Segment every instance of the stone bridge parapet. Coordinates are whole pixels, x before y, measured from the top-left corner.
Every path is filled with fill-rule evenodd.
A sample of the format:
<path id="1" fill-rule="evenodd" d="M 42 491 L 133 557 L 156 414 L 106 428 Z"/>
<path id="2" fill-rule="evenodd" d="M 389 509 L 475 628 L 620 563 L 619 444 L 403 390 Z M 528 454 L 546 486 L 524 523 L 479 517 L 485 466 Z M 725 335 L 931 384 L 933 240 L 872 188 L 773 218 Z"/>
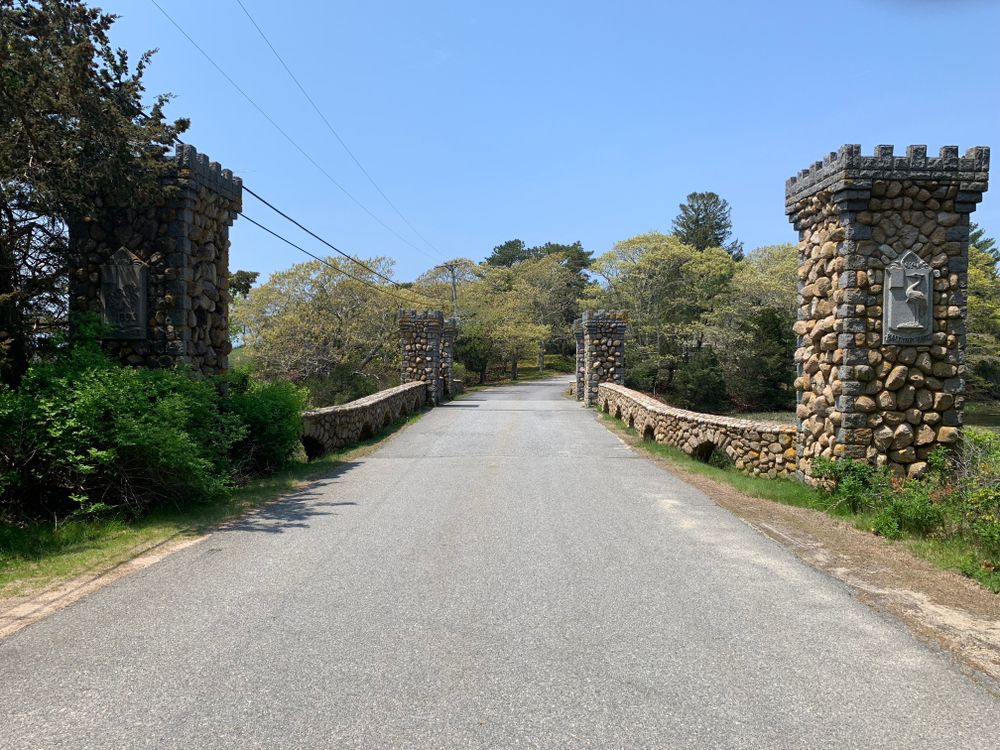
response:
<path id="1" fill-rule="evenodd" d="M 797 468 L 795 445 L 797 429 L 792 425 L 704 414 L 671 407 L 651 397 L 618 384 L 602 383 L 598 386 L 597 404 L 604 412 L 621 419 L 639 432 L 643 439 L 674 446 L 691 456 L 707 462 L 715 451 L 724 454 L 742 473 L 773 478 L 794 476 Z"/>
<path id="2" fill-rule="evenodd" d="M 367 396 L 342 405 L 326 407 L 309 411 L 303 413 L 303 444 L 310 458 L 368 439 L 395 421 L 419 410 L 427 403 L 428 390 L 424 381 L 414 381 Z"/>

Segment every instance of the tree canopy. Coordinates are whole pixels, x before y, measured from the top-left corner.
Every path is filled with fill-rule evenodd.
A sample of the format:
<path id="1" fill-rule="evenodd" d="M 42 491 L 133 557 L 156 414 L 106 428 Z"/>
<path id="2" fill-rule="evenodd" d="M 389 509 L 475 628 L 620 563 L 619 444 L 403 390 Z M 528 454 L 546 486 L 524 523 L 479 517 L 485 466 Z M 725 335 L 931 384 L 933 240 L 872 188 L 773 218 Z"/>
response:
<path id="1" fill-rule="evenodd" d="M 699 250 L 715 247 L 723 247 L 737 260 L 743 258 L 743 245 L 737 239 L 730 240 L 732 233 L 731 210 L 728 202 L 713 192 L 693 192 L 688 195 L 686 203 L 679 205 L 679 213 L 673 221 L 673 230 L 680 241 Z"/>
<path id="2" fill-rule="evenodd" d="M 69 251 L 67 221 L 93 213 L 100 205 L 125 207 L 152 202 L 161 189 L 159 178 L 169 166 L 163 157 L 178 134 L 187 129 L 186 119 L 167 123 L 163 110 L 167 95 L 154 97 L 148 114 L 144 113 L 142 79 L 153 53 L 147 52 L 130 68 L 127 52 L 113 47 L 107 34 L 116 17 L 77 0 L 0 0 L 0 39 L 4 40 L 0 73 L 0 383 L 17 384 L 35 350 L 44 339 L 47 327 L 63 322 L 65 314 L 65 275 Z"/>

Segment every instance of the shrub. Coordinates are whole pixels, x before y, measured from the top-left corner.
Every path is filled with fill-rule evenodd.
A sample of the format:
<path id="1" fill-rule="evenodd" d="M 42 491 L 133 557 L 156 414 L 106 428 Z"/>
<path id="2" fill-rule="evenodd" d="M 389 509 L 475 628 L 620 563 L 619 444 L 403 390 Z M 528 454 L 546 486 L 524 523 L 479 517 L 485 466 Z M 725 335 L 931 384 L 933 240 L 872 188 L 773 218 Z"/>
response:
<path id="1" fill-rule="evenodd" d="M 827 481 L 824 491 L 831 499 L 834 507 L 849 509 L 853 513 L 869 513 L 873 515 L 872 526 L 875 532 L 887 538 L 897 539 L 908 533 L 925 536 L 942 527 L 945 519 L 940 481 L 944 471 L 943 454 L 938 454 L 930 461 L 931 467 L 928 478 L 921 480 L 894 480 L 887 469 L 876 467 L 862 461 L 818 459 L 813 464 L 814 476 Z"/>
<path id="2" fill-rule="evenodd" d="M 246 429 L 245 436 L 234 445 L 232 453 L 237 475 L 242 476 L 273 472 L 285 466 L 299 448 L 302 431 L 301 413 L 305 410 L 308 397 L 307 390 L 286 381 L 261 382 L 252 380 L 247 370 L 239 370 L 229 376 L 229 394 L 223 404 L 223 410 L 235 415 Z"/>
<path id="3" fill-rule="evenodd" d="M 54 363 L 32 365 L 18 391 L 0 390 L 0 514 L 9 517 L 58 517 L 119 509 L 136 516 L 155 503 L 217 497 L 225 491 L 229 474 L 229 451 L 245 432 L 237 417 L 220 413 L 215 385 L 176 371 L 135 369 L 114 364 L 92 347 L 77 347 Z"/>
<path id="4" fill-rule="evenodd" d="M 716 412 L 725 410 L 729 404 L 724 373 L 716 355 L 711 348 L 705 347 L 693 353 L 685 364 L 679 368 L 673 379 L 670 395 L 670 402 L 682 408 L 703 411 Z"/>
<path id="5" fill-rule="evenodd" d="M 114 513 L 137 517 L 158 504 L 214 500 L 226 494 L 234 478 L 280 469 L 298 449 L 306 391 L 287 382 L 255 383 L 244 371 L 228 378 L 228 396 L 219 379 L 199 379 L 180 369 L 134 369 L 109 360 L 91 341 L 67 350 L 54 362 L 33 364 L 18 390 L 0 389 L 0 519 L 19 522 L 40 518 L 54 519 Z"/>
<path id="6" fill-rule="evenodd" d="M 812 462 L 813 473 L 816 478 L 824 481 L 824 491 L 831 500 L 833 507 L 848 510 L 853 513 L 870 512 L 877 512 L 884 503 L 884 499 L 891 494 L 892 489 L 889 471 L 866 463 L 852 460 L 833 460 L 825 458 L 818 458 Z"/>

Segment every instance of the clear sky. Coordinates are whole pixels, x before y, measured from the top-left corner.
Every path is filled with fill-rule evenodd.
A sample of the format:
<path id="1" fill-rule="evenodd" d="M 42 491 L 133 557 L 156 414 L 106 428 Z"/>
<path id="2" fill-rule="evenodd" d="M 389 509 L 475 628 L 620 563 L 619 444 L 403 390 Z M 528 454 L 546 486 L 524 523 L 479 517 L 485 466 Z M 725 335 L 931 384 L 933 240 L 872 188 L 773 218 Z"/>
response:
<path id="1" fill-rule="evenodd" d="M 730 202 L 735 234 L 747 248 L 796 240 L 782 210 L 785 179 L 845 143 L 860 143 L 867 155 L 879 144 L 927 144 L 932 154 L 943 145 L 1000 147 L 1000 3 L 990 0 L 878 0 L 726 2 L 460 1 L 241 0 L 345 142 L 401 212 L 436 249 L 427 248 L 378 194 L 295 87 L 235 0 L 158 0 L 163 7 L 292 138 L 367 208 L 423 252 L 419 252 L 380 225 L 339 190 L 238 93 L 164 17 L 150 0 L 94 0 L 121 18 L 112 30 L 113 40 L 136 57 L 147 48 L 160 49 L 145 79 L 150 93 L 172 92 L 169 114 L 193 119 L 185 139 L 244 178 L 247 184 L 349 253 L 396 258 L 398 278 L 411 279 L 443 259 L 461 256 L 482 260 L 499 243 L 517 236 L 530 244 L 579 241 L 599 255 L 623 238 L 654 229 L 666 231 L 688 192 L 713 190 Z M 271 273 L 305 258 L 239 219 L 233 229 L 231 267 Z M 990 233 L 1000 235 L 1000 178 L 994 165 L 994 187 L 973 217 Z M 328 252 L 246 196 L 245 211 L 320 254 Z"/>

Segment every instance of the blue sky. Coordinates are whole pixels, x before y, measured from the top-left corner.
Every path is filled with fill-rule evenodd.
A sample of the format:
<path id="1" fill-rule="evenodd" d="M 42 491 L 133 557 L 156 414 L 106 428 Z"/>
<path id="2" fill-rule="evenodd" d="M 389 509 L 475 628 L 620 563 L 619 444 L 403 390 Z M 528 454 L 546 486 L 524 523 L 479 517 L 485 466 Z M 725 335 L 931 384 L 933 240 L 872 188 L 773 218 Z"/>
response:
<path id="1" fill-rule="evenodd" d="M 169 114 L 193 119 L 185 139 L 243 177 L 248 185 L 342 248 L 363 257 L 390 255 L 400 279 L 410 279 L 446 257 L 484 258 L 495 245 L 517 236 L 530 244 L 579 241 L 599 255 L 621 239 L 653 229 L 666 231 L 688 192 L 714 190 L 731 203 L 735 235 L 748 247 L 796 240 L 782 210 L 785 179 L 845 143 L 860 143 L 867 154 L 879 143 L 914 144 L 1000 147 L 1000 3 L 983 0 L 844 0 L 840 2 L 528 2 L 346 2 L 242 0 L 335 128 L 389 198 L 436 249 L 427 247 L 384 201 L 310 108 L 234 0 L 158 0 L 169 13 L 303 149 L 365 206 L 422 252 L 387 231 L 334 186 L 233 89 L 148 0 L 105 0 L 100 6 L 121 16 L 111 37 L 134 56 L 149 48 L 160 49 L 145 79 L 150 93 L 172 92 Z M 232 231 L 231 267 L 271 273 L 305 258 L 239 220 Z M 319 253 L 325 250 L 246 197 L 245 212 Z M 991 235 L 1000 235 L 999 183 L 973 216 Z"/>

